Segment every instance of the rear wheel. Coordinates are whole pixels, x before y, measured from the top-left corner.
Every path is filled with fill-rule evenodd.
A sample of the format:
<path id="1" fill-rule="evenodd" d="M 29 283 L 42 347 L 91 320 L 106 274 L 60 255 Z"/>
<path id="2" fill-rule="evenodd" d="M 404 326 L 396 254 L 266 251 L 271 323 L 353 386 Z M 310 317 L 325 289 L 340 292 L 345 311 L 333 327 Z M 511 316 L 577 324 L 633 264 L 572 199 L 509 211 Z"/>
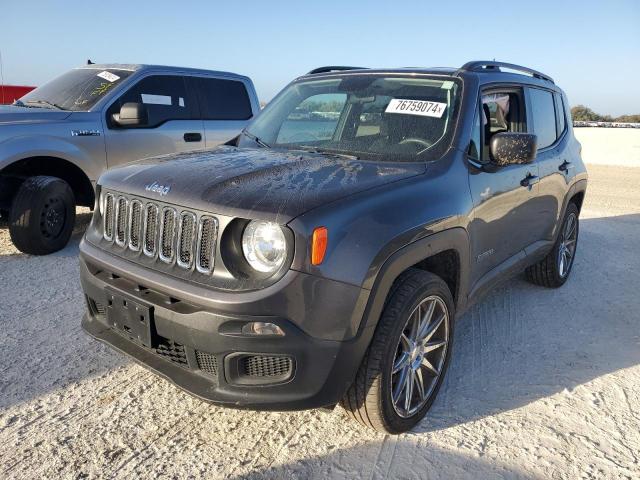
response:
<path id="1" fill-rule="evenodd" d="M 363 360 L 355 380 L 340 403 L 360 423 L 382 432 L 400 433 L 411 429 L 425 416 L 435 398 L 444 377 L 450 356 L 453 331 L 454 305 L 452 296 L 445 282 L 432 273 L 411 269 L 399 277 L 384 310 L 368 351 Z"/>
<path id="2" fill-rule="evenodd" d="M 527 279 L 531 282 L 535 284 L 551 288 L 556 288 L 562 286 L 568 278 L 572 268 L 577 248 L 579 229 L 579 212 L 577 206 L 573 203 L 569 203 L 560 232 L 552 250 L 545 258 L 538 263 L 527 268 L 526 273 Z"/>
<path id="3" fill-rule="evenodd" d="M 35 176 L 24 181 L 19 188 L 13 199 L 9 219 L 10 236 L 15 246 L 22 252 L 35 255 L 45 255 L 62 249 L 67 243 L 72 233 L 75 221 L 75 198 L 70 186 L 63 180 L 55 177 L 43 176 Z"/>

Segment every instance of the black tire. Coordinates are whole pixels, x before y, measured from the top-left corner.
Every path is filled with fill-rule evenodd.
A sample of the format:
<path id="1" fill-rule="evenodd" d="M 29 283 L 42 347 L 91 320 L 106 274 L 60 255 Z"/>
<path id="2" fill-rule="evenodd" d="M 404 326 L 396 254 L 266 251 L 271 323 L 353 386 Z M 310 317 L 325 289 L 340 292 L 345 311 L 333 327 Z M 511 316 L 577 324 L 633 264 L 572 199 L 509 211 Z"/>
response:
<path id="1" fill-rule="evenodd" d="M 381 432 L 397 434 L 410 430 L 424 417 L 434 401 L 446 372 L 450 357 L 453 336 L 454 304 L 452 296 L 445 282 L 439 277 L 431 273 L 415 269 L 409 269 L 398 278 L 395 283 L 375 331 L 371 344 L 361 363 L 357 376 L 341 401 L 342 407 L 356 420 L 366 426 Z M 438 304 L 446 307 L 447 313 L 445 322 L 448 334 L 448 343 L 442 355 L 442 365 L 439 376 L 434 376 L 430 393 L 424 404 L 408 417 L 399 415 L 392 399 L 393 378 L 392 371 L 401 343 L 400 339 L 408 324 L 410 314 L 424 301 L 435 296 L 441 300 Z"/>
<path id="2" fill-rule="evenodd" d="M 549 288 L 557 288 L 561 286 L 566 282 L 570 275 L 575 258 L 579 232 L 579 211 L 577 207 L 574 203 L 569 203 L 566 210 L 558 237 L 552 249 L 544 259 L 534 265 L 527 267 L 525 272 L 528 280 L 532 283 Z M 562 246 L 565 239 L 565 230 L 572 216 L 575 220 L 575 241 L 572 254 L 568 266 L 565 271 L 561 273 L 560 258 L 562 254 Z"/>
<path id="3" fill-rule="evenodd" d="M 75 200 L 73 192 L 68 184 L 63 180 L 55 177 L 43 176 L 35 176 L 24 181 L 19 188 L 13 199 L 10 212 L 9 223 L 10 236 L 15 246 L 24 253 L 36 255 L 44 255 L 55 252 L 65 247 L 72 233 L 75 222 Z"/>

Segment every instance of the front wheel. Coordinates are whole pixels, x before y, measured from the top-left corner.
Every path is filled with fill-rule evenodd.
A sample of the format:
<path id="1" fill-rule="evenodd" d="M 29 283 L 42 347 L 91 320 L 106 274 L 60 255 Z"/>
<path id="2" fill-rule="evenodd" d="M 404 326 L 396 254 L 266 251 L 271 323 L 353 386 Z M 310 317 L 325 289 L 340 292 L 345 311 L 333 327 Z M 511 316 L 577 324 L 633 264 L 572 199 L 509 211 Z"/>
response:
<path id="1" fill-rule="evenodd" d="M 558 237 L 551 252 L 542 260 L 526 269 L 526 276 L 529 281 L 535 284 L 551 288 L 556 288 L 562 286 L 568 278 L 573 265 L 577 248 L 579 229 L 579 212 L 577 206 L 573 203 L 569 203 L 561 227 Z"/>
<path id="2" fill-rule="evenodd" d="M 410 430 L 424 417 L 431 406 L 443 380 L 450 357 L 453 334 L 454 305 L 452 296 L 445 282 L 435 274 L 415 269 L 410 269 L 399 277 L 380 319 L 370 346 L 354 381 L 340 404 L 360 423 L 382 432 L 401 433 Z"/>
<path id="3" fill-rule="evenodd" d="M 75 221 L 75 200 L 73 192 L 67 182 L 59 178 L 46 176 L 36 176 L 29 178 L 22 183 L 13 199 L 9 219 L 9 229 L 11 238 L 15 246 L 22 252 L 35 255 L 45 255 L 62 249 L 67 243 L 72 233 Z"/>

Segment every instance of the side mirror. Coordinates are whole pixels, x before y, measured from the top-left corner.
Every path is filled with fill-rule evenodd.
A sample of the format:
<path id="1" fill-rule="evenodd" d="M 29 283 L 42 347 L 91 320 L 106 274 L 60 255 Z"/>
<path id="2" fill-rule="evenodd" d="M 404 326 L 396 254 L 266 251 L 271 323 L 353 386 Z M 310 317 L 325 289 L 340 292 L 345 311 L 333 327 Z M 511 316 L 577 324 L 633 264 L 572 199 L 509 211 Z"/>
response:
<path id="1" fill-rule="evenodd" d="M 114 114 L 113 119 L 118 125 L 123 126 L 130 127 L 143 126 L 148 124 L 148 112 L 146 107 L 144 104 L 132 102 L 129 102 L 122 105 L 119 114 Z"/>
<path id="2" fill-rule="evenodd" d="M 535 159 L 537 151 L 537 135 L 526 133 L 504 132 L 495 134 L 491 139 L 490 144 L 490 151 L 493 163 L 499 166 L 504 166 L 512 164 L 525 164 L 530 163 Z"/>

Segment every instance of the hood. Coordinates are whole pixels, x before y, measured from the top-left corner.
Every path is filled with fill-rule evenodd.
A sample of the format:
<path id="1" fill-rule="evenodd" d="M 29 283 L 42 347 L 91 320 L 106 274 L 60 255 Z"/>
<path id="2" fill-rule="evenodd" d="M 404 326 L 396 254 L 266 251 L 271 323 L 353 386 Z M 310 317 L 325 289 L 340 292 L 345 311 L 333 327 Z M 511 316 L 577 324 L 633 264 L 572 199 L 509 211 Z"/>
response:
<path id="1" fill-rule="evenodd" d="M 69 116 L 73 112 L 44 108 L 39 108 L 23 107 L 12 105 L 0 105 L 0 125 L 10 123 L 23 123 L 38 122 L 38 123 L 63 120 Z"/>
<path id="2" fill-rule="evenodd" d="M 99 183 L 109 189 L 177 205 L 224 215 L 275 221 L 282 224 L 307 211 L 319 206 L 362 191 L 423 173 L 427 167 L 422 163 L 399 163 L 352 160 L 323 154 L 262 149 L 241 149 L 233 147 L 222 147 L 212 151 L 203 151 L 152 158 L 108 171 L 100 178 Z"/>

